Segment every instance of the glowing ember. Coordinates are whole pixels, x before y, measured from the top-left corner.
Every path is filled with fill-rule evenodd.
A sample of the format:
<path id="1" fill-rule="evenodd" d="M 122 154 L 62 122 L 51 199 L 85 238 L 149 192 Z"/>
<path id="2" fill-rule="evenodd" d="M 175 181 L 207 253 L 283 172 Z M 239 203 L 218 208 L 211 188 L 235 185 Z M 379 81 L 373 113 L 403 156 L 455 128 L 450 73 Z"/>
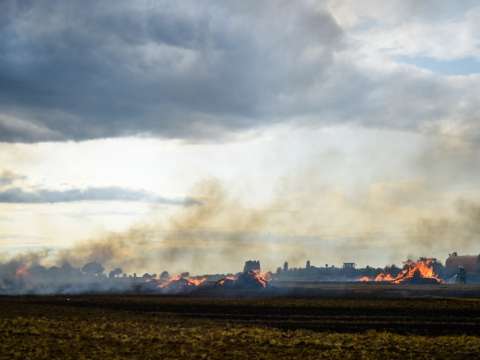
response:
<path id="1" fill-rule="evenodd" d="M 205 282 L 207 278 L 205 277 L 184 277 L 181 275 L 175 275 L 165 282 L 160 284 L 159 288 L 165 289 L 174 288 L 186 288 L 197 287 L 201 285 Z"/>
<path id="2" fill-rule="evenodd" d="M 270 279 L 270 273 L 263 273 L 258 270 L 253 270 L 234 275 L 229 275 L 217 281 L 213 286 L 231 289 L 255 289 L 266 288 Z M 167 281 L 161 283 L 157 286 L 164 291 L 171 293 L 182 293 L 192 291 L 204 285 L 208 287 L 206 282 L 207 278 L 205 277 L 188 277 L 180 275 L 177 275 L 172 277 Z"/>
<path id="3" fill-rule="evenodd" d="M 394 279 L 394 278 L 391 274 L 387 273 L 381 273 L 376 276 L 374 281 L 393 281 Z"/>
<path id="4" fill-rule="evenodd" d="M 28 269 L 26 265 L 21 265 L 21 266 L 17 268 L 15 273 L 16 277 L 25 277 L 29 275 L 29 273 Z"/>
<path id="5" fill-rule="evenodd" d="M 206 280 L 206 278 L 191 278 L 187 279 L 187 281 L 190 286 L 199 286 L 205 282 Z"/>
<path id="6" fill-rule="evenodd" d="M 253 271 L 244 272 L 238 275 L 232 276 L 228 276 L 218 281 L 215 285 L 219 286 L 233 288 L 266 288 L 271 277 L 269 273 L 263 273 L 257 270 L 251 270 Z"/>
<path id="7" fill-rule="evenodd" d="M 270 279 L 270 274 L 268 273 L 263 273 L 259 271 L 254 271 L 250 272 L 253 277 L 263 288 L 267 287 L 268 283 L 268 282 Z"/>
<path id="8" fill-rule="evenodd" d="M 421 258 L 417 261 L 407 260 L 404 264 L 404 268 L 395 278 L 392 274 L 386 273 L 380 273 L 374 279 L 364 276 L 358 280 L 364 282 L 370 281 L 379 282 L 389 282 L 394 284 L 413 283 L 427 283 L 434 284 L 443 283 L 443 281 L 435 272 L 434 266 L 436 260 L 429 258 Z"/>
<path id="9" fill-rule="evenodd" d="M 237 276 L 231 275 L 229 275 L 222 279 L 217 282 L 216 284 L 220 286 L 224 286 L 229 283 L 232 283 L 237 280 Z"/>

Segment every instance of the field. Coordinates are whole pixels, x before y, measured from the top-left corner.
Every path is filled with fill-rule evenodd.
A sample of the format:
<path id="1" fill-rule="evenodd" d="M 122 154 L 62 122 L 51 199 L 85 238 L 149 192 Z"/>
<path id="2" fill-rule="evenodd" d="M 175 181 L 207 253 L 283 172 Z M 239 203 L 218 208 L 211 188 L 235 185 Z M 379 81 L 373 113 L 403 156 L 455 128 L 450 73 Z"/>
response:
<path id="1" fill-rule="evenodd" d="M 480 298 L 389 298 L 375 293 L 376 289 L 369 292 L 371 296 L 334 298 L 312 298 L 296 296 L 223 297 L 219 298 L 192 296 L 100 295 L 64 296 L 0 297 L 0 359 L 258 359 L 389 359 L 476 358 L 480 352 Z"/>

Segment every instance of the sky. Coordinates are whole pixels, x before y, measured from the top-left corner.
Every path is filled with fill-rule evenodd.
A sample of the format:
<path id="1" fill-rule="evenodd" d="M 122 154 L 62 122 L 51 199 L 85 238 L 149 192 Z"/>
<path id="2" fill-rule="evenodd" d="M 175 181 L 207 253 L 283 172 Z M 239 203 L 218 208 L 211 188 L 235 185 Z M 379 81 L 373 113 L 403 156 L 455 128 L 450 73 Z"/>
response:
<path id="1" fill-rule="evenodd" d="M 286 260 L 296 267 L 308 260 L 317 265 L 349 263 L 379 266 L 402 262 L 409 257 L 434 256 L 444 261 L 449 252 L 480 253 L 480 170 L 476 165 L 480 159 L 480 8 L 478 1 L 415 0 L 220 1 L 163 1 L 159 0 L 115 1 L 4 1 L 0 2 L 0 259 L 37 251 L 45 262 L 98 260 L 111 267 L 122 265 L 127 271 L 162 270 L 215 273 L 239 270 L 246 259 L 257 258 L 272 271 Z"/>

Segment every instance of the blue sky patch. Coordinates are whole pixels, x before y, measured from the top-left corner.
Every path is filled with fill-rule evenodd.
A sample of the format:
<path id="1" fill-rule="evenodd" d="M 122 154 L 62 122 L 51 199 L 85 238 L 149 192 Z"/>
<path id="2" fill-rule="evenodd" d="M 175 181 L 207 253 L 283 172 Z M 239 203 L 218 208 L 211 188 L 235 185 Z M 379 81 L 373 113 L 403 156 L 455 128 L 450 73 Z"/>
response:
<path id="1" fill-rule="evenodd" d="M 400 56 L 395 58 L 399 62 L 414 65 L 420 68 L 426 69 L 436 73 L 447 75 L 466 75 L 480 73 L 480 61 L 473 57 L 469 57 L 460 59 L 448 60 L 440 60 L 429 57 L 414 57 Z"/>

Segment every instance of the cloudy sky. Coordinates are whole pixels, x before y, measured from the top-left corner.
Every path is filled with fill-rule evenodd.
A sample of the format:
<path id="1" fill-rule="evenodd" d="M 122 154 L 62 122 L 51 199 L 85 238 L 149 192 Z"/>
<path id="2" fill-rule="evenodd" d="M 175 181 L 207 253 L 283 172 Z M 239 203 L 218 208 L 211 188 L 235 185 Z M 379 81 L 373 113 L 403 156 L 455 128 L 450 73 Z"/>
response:
<path id="1" fill-rule="evenodd" d="M 449 252 L 480 253 L 480 169 L 476 166 L 480 158 L 480 8 L 478 1 L 417 0 L 219 1 L 173 1 L 151 0 L 123 1 L 4 1 L 0 2 L 0 252 L 3 256 L 51 248 L 53 252 L 105 242 L 120 247 L 127 243 L 136 260 L 128 264 L 202 272 L 236 271 L 247 257 L 257 257 L 272 269 L 286 259 L 300 266 L 308 258 L 315 264 L 355 261 L 360 264 L 384 265 L 424 254 L 444 259 Z"/>

